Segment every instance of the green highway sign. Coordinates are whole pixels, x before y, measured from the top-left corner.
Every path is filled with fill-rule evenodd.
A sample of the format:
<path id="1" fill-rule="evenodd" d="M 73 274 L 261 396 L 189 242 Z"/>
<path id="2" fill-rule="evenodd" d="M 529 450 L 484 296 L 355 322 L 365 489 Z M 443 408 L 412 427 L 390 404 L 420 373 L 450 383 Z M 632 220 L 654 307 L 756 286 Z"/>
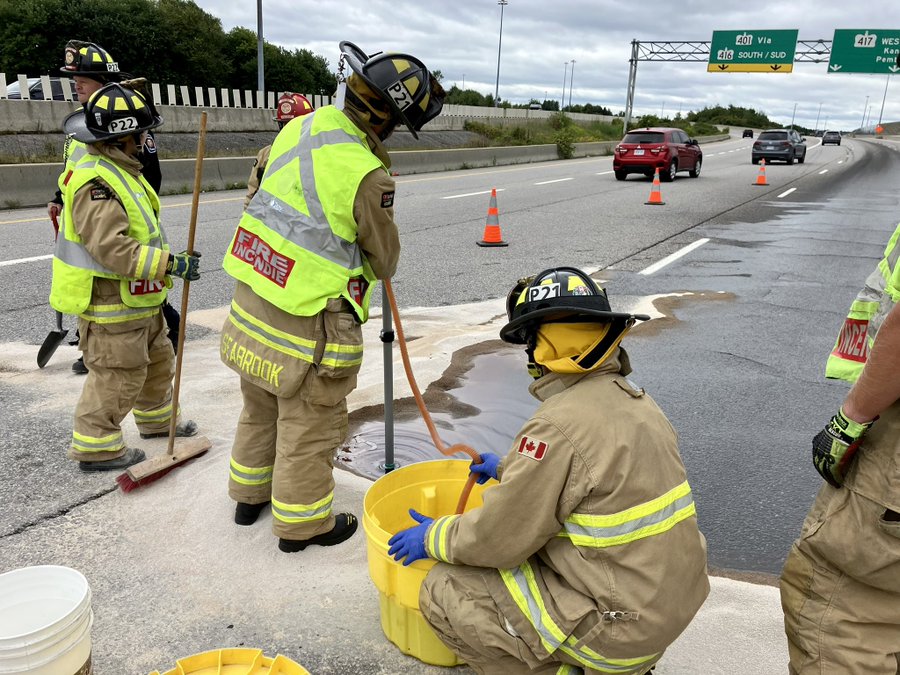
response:
<path id="1" fill-rule="evenodd" d="M 828 73 L 861 73 L 890 74 L 900 72 L 896 62 L 900 52 L 900 30 L 866 29 L 837 29 L 834 34 L 828 69 Z"/>
<path id="2" fill-rule="evenodd" d="M 742 31 L 714 31 L 711 43 L 708 65 L 708 72 L 767 72 L 788 73 L 792 72 L 797 40 L 798 30 L 746 30 Z"/>

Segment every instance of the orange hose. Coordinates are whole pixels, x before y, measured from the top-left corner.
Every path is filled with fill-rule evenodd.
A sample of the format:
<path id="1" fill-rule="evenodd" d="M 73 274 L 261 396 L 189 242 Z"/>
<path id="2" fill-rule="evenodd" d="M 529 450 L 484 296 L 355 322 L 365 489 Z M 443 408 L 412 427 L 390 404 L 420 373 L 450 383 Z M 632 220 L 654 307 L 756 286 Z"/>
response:
<path id="1" fill-rule="evenodd" d="M 429 412 L 426 407 L 412 371 L 398 310 L 391 283 L 389 279 L 383 280 L 388 298 L 393 319 L 399 340 L 399 345 L 405 372 L 419 410 L 435 446 L 441 453 L 449 456 L 463 451 L 476 463 L 482 463 L 480 455 L 471 447 L 465 444 L 455 444 L 447 447 L 438 434 Z M 476 474 L 470 474 L 456 507 L 456 514 L 461 514 L 464 510 L 470 493 L 477 478 Z"/>

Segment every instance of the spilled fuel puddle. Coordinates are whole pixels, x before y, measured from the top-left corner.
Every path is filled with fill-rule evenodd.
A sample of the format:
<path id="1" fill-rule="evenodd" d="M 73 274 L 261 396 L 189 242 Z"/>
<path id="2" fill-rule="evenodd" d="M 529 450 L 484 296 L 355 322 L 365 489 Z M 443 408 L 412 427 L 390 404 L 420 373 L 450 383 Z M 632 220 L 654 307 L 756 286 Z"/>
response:
<path id="1" fill-rule="evenodd" d="M 443 377 L 427 388 L 423 395 L 437 431 L 445 444 L 465 443 L 479 452 L 491 451 L 502 456 L 507 453 L 517 432 L 540 403 L 528 393 L 528 386 L 533 381 L 526 371 L 524 350 L 511 348 L 498 341 L 492 341 L 461 350 L 453 355 L 453 362 Z M 335 465 L 367 478 L 375 479 L 385 474 L 385 427 L 382 406 L 376 406 L 351 414 L 347 440 L 335 453 Z M 435 447 L 412 397 L 394 402 L 394 463 L 396 467 L 427 460 L 446 458 Z M 452 457 L 467 459 L 461 452 Z"/>

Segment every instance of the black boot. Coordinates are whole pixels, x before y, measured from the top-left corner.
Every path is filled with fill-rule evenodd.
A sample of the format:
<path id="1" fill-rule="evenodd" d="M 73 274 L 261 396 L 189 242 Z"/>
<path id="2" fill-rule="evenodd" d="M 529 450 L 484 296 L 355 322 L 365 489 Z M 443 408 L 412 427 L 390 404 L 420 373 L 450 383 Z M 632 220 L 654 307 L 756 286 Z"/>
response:
<path id="1" fill-rule="evenodd" d="M 284 552 L 296 552 L 304 550 L 309 545 L 331 546 L 339 544 L 348 539 L 354 534 L 358 526 L 358 521 L 354 515 L 347 513 L 336 515 L 334 527 L 329 532 L 320 534 L 305 540 L 291 540 L 280 538 L 278 548 Z"/>
<path id="2" fill-rule="evenodd" d="M 118 458 L 109 460 L 88 462 L 84 461 L 79 461 L 80 471 L 87 472 L 95 472 L 119 470 L 125 469 L 144 460 L 146 455 L 142 450 L 133 448 L 128 448 L 123 456 Z"/>
<path id="3" fill-rule="evenodd" d="M 193 420 L 189 420 L 176 425 L 175 437 L 190 437 L 196 435 L 198 431 L 198 426 Z M 164 437 L 168 437 L 169 433 L 168 428 L 166 431 L 153 433 L 140 433 L 140 437 L 143 439 L 148 439 Z"/>
<path id="4" fill-rule="evenodd" d="M 271 503 L 268 501 L 255 504 L 251 504 L 238 502 L 235 509 L 234 522 L 239 525 L 248 526 L 254 524 L 263 510 Z"/>
<path id="5" fill-rule="evenodd" d="M 87 368 L 84 363 L 83 357 L 81 357 L 73 363 L 72 367 L 72 371 L 76 374 L 86 374 L 89 372 Z"/>

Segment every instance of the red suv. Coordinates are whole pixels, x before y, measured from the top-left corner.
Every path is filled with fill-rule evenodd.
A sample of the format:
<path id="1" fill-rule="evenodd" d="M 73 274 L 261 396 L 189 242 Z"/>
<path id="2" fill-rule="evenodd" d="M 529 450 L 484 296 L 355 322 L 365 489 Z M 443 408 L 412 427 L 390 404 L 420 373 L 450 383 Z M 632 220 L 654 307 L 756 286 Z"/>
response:
<path id="1" fill-rule="evenodd" d="M 702 152 L 697 141 L 688 137 L 683 130 L 675 128 L 646 128 L 629 131 L 614 151 L 613 168 L 617 180 L 624 180 L 629 173 L 640 173 L 652 178 L 656 169 L 660 169 L 660 178 L 664 181 L 673 181 L 678 171 L 688 171 L 691 178 L 700 176 L 702 161 Z"/>

